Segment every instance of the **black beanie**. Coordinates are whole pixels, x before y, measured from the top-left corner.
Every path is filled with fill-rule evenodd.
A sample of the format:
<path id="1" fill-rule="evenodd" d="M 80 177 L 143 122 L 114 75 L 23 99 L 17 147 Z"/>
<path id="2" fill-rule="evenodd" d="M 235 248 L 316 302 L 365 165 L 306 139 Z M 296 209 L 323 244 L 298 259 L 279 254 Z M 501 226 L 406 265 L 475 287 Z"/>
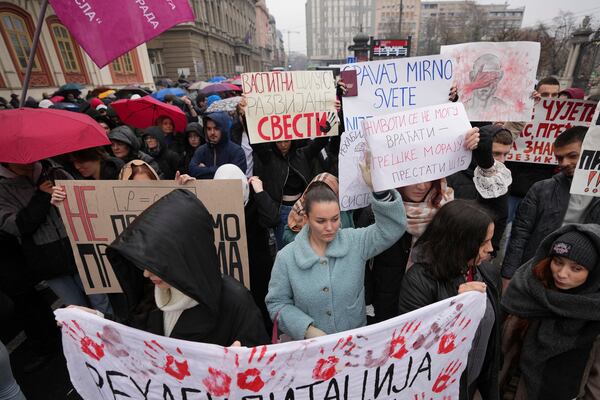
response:
<path id="1" fill-rule="evenodd" d="M 571 231 L 563 234 L 554 241 L 551 247 L 550 256 L 561 256 L 576 262 L 591 272 L 595 267 L 598 259 L 596 248 L 591 240 L 584 234 L 578 231 Z"/>

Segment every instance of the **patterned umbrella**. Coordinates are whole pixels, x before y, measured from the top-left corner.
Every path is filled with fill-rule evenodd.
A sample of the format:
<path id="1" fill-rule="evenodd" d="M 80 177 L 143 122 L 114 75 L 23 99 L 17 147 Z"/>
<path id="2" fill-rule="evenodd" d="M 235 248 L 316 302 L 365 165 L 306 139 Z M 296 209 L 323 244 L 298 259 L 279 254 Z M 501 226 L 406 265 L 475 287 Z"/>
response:
<path id="1" fill-rule="evenodd" d="M 210 113 L 211 112 L 229 112 L 234 111 L 239 103 L 242 99 L 241 95 L 240 96 L 232 97 L 216 101 L 208 107 L 206 112 Z"/>

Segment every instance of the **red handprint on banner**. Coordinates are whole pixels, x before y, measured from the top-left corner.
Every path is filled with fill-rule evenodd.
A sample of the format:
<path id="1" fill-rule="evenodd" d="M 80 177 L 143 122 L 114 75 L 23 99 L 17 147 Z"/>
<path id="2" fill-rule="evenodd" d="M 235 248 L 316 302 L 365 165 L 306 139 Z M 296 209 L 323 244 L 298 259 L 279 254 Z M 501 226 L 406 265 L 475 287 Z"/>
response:
<path id="1" fill-rule="evenodd" d="M 231 377 L 222 371 L 209 366 L 208 371 L 208 376 L 203 379 L 202 382 L 205 388 L 210 395 L 220 397 L 229 395 L 231 382 Z"/>
<path id="2" fill-rule="evenodd" d="M 237 384 L 240 389 L 249 390 L 256 393 L 260 391 L 264 387 L 266 382 L 263 378 L 262 372 L 266 368 L 276 359 L 277 355 L 275 352 L 270 357 L 266 357 L 267 346 L 253 347 L 247 362 L 248 366 L 256 365 L 258 367 L 252 367 L 248 368 L 243 372 L 237 374 Z M 273 368 L 267 374 L 267 376 L 274 377 L 277 373 Z M 239 356 L 236 354 L 236 367 L 239 367 Z"/>
<path id="3" fill-rule="evenodd" d="M 441 336 L 440 341 L 438 347 L 438 354 L 446 354 L 452 352 L 456 347 L 456 343 L 457 333 L 450 331 Z M 451 328 L 457 325 L 459 331 L 464 331 L 471 323 L 471 318 L 463 317 L 456 322 L 451 324 Z M 466 337 L 461 338 L 461 343 L 465 341 Z"/>
<path id="4" fill-rule="evenodd" d="M 419 397 L 418 393 L 414 395 L 414 400 L 452 400 L 452 397 L 450 396 L 444 395 L 443 397 L 439 398 L 435 398 L 431 396 L 427 396 L 425 392 L 422 392 Z"/>
<path id="5" fill-rule="evenodd" d="M 320 353 L 325 357 L 318 359 L 313 370 L 313 379 L 320 380 L 329 380 L 338 372 L 344 368 L 350 366 L 356 366 L 359 364 L 353 364 L 351 359 L 358 357 L 353 354 L 354 349 L 361 348 L 356 342 L 351 334 L 338 340 L 332 350 L 332 354 L 325 356 L 325 350 L 321 346 Z"/>
<path id="6" fill-rule="evenodd" d="M 161 369 L 169 375 L 180 381 L 184 379 L 186 376 L 190 376 L 188 361 L 184 359 L 180 360 L 176 358 L 162 347 L 156 340 L 151 340 L 150 342 L 144 341 L 146 348 L 143 352 L 152 359 L 151 362 L 154 366 Z M 183 357 L 183 352 L 178 348 L 176 350 L 179 355 Z M 163 364 L 159 364 L 160 361 Z"/>
<path id="7" fill-rule="evenodd" d="M 401 359 L 409 352 L 409 348 L 412 349 L 412 345 L 413 343 L 412 338 L 417 331 L 421 324 L 420 322 L 411 321 L 407 322 L 403 325 L 397 334 L 395 329 L 392 335 L 392 339 L 389 344 L 388 349 L 388 353 L 391 358 Z"/>
<path id="8" fill-rule="evenodd" d="M 446 366 L 440 373 L 434 383 L 432 387 L 432 391 L 436 393 L 440 393 L 446 389 L 446 388 L 457 380 L 453 377 L 463 364 L 460 360 L 455 360 Z"/>
<path id="9" fill-rule="evenodd" d="M 71 319 L 72 325 L 66 321 L 61 324 L 62 328 L 66 330 L 66 334 L 72 338 L 80 343 L 81 349 L 82 352 L 92 358 L 98 361 L 104 357 L 104 344 L 98 343 L 88 336 L 84 330 L 80 326 L 77 321 Z"/>

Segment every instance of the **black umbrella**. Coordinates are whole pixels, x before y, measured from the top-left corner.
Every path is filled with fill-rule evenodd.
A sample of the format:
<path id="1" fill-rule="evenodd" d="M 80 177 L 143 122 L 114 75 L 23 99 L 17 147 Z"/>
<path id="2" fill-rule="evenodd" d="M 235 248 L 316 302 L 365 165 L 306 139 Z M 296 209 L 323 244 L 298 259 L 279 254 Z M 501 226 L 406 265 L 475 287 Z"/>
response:
<path id="1" fill-rule="evenodd" d="M 132 85 L 123 88 L 115 92 L 115 97 L 118 99 L 126 99 L 130 97 L 131 95 L 136 94 L 140 95 L 142 97 L 147 95 L 150 94 L 150 93 L 138 86 Z"/>

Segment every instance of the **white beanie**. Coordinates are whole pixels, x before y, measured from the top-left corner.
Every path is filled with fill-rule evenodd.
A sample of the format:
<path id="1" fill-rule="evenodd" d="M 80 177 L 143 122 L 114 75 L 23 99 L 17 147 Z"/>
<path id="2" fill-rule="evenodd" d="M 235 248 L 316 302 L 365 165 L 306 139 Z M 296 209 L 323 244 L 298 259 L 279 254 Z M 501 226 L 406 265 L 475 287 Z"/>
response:
<path id="1" fill-rule="evenodd" d="M 142 97 L 138 94 L 133 94 L 130 98 L 130 100 L 133 100 L 141 98 Z"/>
<path id="2" fill-rule="evenodd" d="M 44 99 L 40 101 L 38 106 L 40 107 L 38 108 L 48 108 L 55 104 L 54 103 L 48 99 Z"/>
<path id="3" fill-rule="evenodd" d="M 248 204 L 250 189 L 249 191 L 249 186 L 248 179 L 239 167 L 233 164 L 224 164 L 217 169 L 214 176 L 214 180 L 221 179 L 240 179 L 242 182 L 242 188 L 244 200 L 244 205 Z"/>

